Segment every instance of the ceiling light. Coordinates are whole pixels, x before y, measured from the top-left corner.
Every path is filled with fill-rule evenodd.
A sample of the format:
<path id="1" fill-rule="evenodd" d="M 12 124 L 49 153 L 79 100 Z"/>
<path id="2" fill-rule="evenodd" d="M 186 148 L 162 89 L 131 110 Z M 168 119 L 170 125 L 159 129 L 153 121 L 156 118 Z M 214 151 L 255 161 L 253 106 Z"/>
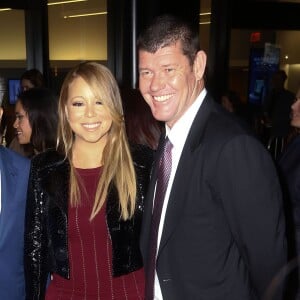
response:
<path id="1" fill-rule="evenodd" d="M 205 22 L 199 22 L 200 25 L 204 25 L 211 24 L 211 22 L 209 21 Z"/>
<path id="2" fill-rule="evenodd" d="M 86 13 L 82 14 L 68 15 L 64 16 L 65 19 L 70 18 L 83 17 L 90 16 L 101 15 L 105 15 L 108 13 L 106 12 L 96 12 L 94 13 Z"/>
<path id="3" fill-rule="evenodd" d="M 50 2 L 47 4 L 48 6 L 57 5 L 72 3 L 81 2 L 85 2 L 88 0 L 65 0 L 67 1 L 52 2 Z"/>
<path id="4" fill-rule="evenodd" d="M 205 13 L 199 13 L 200 16 L 211 15 L 211 12 L 207 12 Z"/>
<path id="5" fill-rule="evenodd" d="M 0 12 L 4 11 L 8 11 L 12 9 L 10 8 L 2 8 L 4 9 L 0 9 Z"/>

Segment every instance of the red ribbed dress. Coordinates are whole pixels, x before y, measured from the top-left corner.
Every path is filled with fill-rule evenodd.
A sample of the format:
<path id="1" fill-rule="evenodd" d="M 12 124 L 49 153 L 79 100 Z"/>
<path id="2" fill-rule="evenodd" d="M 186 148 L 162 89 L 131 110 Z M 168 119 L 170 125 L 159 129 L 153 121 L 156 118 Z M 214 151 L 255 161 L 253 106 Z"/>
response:
<path id="1" fill-rule="evenodd" d="M 65 279 L 54 273 L 46 294 L 46 300 L 108 300 L 112 299 L 117 300 L 132 300 L 143 299 L 144 295 L 144 270 L 142 269 L 120 277 L 112 277 L 112 246 L 106 223 L 105 210 L 104 206 L 93 220 L 89 221 L 98 179 L 101 174 L 102 168 L 97 168 L 93 169 L 76 169 L 88 193 L 81 191 L 81 205 L 78 207 L 69 207 L 68 216 L 68 233 L 70 268 L 70 280 Z"/>

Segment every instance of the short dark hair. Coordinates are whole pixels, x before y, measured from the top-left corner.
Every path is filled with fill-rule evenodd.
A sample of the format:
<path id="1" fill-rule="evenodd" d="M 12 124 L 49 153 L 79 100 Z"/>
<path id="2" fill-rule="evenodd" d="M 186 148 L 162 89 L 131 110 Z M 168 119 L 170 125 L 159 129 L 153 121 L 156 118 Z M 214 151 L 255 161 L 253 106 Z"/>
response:
<path id="1" fill-rule="evenodd" d="M 155 53 L 159 49 L 168 46 L 172 45 L 179 41 L 181 42 L 183 54 L 188 57 L 191 65 L 193 64 L 196 55 L 200 48 L 199 35 L 190 24 L 176 16 L 166 14 L 156 17 L 152 23 L 142 32 L 138 38 L 137 42 L 137 46 L 139 50 L 144 50 L 151 53 Z"/>
<path id="2" fill-rule="evenodd" d="M 30 81 L 34 87 L 43 87 L 45 86 L 45 82 L 43 74 L 37 69 L 33 68 L 33 69 L 26 70 L 21 76 L 20 80 L 26 79 Z"/>
<path id="3" fill-rule="evenodd" d="M 35 150 L 39 152 L 43 152 L 47 149 L 56 147 L 57 136 L 58 116 L 58 98 L 50 89 L 46 88 L 33 88 L 28 90 L 21 93 L 18 98 L 22 105 L 24 110 L 27 112 L 30 125 L 32 129 L 31 142 Z"/>

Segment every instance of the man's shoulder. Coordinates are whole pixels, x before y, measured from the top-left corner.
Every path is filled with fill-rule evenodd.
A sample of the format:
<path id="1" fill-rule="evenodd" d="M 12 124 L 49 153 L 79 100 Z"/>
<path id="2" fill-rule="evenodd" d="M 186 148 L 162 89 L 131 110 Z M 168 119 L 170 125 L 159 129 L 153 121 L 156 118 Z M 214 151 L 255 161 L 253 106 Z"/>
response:
<path id="1" fill-rule="evenodd" d="M 232 137 L 238 135 L 249 135 L 253 136 L 254 134 L 253 130 L 249 127 L 247 123 L 242 121 L 239 117 L 232 113 L 226 111 L 221 107 L 217 103 L 215 108 L 212 112 L 208 120 L 207 126 L 211 134 L 213 133 L 221 138 L 225 138 Z"/>
<path id="2" fill-rule="evenodd" d="M 4 163 L 9 162 L 7 163 L 12 163 L 17 166 L 20 165 L 23 167 L 29 167 L 30 163 L 30 161 L 29 159 L 10 149 L 9 149 L 2 146 L 0 148 L 1 158 L 3 162 Z"/>

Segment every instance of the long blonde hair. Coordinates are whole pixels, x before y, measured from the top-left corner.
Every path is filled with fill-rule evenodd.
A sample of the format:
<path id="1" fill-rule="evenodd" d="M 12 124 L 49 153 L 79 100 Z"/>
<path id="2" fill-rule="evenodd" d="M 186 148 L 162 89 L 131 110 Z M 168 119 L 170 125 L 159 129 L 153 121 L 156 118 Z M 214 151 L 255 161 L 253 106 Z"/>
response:
<path id="1" fill-rule="evenodd" d="M 72 151 L 74 140 L 74 135 L 67 119 L 65 108 L 67 104 L 69 86 L 74 79 L 79 76 L 88 84 L 96 97 L 101 100 L 111 115 L 113 120 L 111 128 L 108 134 L 107 143 L 103 151 L 102 159 L 103 167 L 103 171 L 98 183 L 94 203 L 91 214 L 91 220 L 95 217 L 105 202 L 108 192 L 113 183 L 118 193 L 120 212 L 120 216 L 124 221 L 132 216 L 135 210 L 136 190 L 136 178 L 132 159 L 126 134 L 123 113 L 122 102 L 118 85 L 114 77 L 108 68 L 98 63 L 92 62 L 85 62 L 80 64 L 70 70 L 65 78 L 60 92 L 59 105 L 58 148 L 63 150 L 70 163 L 70 196 L 71 205 L 75 206 L 80 203 L 79 183 L 75 173 L 75 169 L 72 163 Z"/>

